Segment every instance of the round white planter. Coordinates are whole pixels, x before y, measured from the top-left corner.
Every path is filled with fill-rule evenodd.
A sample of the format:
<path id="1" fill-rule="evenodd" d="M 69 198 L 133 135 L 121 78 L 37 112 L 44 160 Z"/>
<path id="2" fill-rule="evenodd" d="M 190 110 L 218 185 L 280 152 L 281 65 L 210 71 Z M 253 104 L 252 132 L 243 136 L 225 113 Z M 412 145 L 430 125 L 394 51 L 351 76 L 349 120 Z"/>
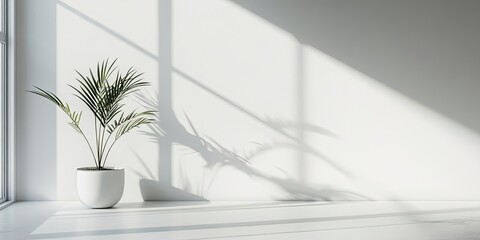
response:
<path id="1" fill-rule="evenodd" d="M 119 202 L 123 194 L 125 174 L 124 169 L 114 168 L 106 168 L 103 170 L 95 170 L 95 167 L 77 168 L 77 194 L 80 201 L 86 206 L 92 208 L 107 208 L 112 207 Z"/>

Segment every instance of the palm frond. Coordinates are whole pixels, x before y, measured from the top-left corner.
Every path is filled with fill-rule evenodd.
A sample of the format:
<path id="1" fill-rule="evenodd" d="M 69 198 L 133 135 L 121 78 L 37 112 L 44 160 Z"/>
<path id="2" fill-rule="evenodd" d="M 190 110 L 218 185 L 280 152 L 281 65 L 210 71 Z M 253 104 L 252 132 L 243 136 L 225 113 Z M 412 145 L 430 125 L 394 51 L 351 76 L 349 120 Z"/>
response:
<path id="1" fill-rule="evenodd" d="M 99 115 L 98 104 L 100 96 L 100 90 L 94 80 L 90 78 L 87 76 L 83 76 L 82 74 L 75 70 L 78 75 L 79 75 L 81 79 L 77 79 L 77 81 L 80 85 L 80 87 L 75 87 L 71 85 L 68 85 L 76 92 L 75 96 L 79 98 L 82 102 L 84 102 L 87 106 L 92 112 L 96 118 L 100 120 L 101 119 Z"/>
<path id="2" fill-rule="evenodd" d="M 101 63 L 97 63 L 96 72 L 96 76 L 90 68 L 89 71 L 89 76 L 82 74 L 76 70 L 76 72 L 80 78 L 77 80 L 80 85 L 80 87 L 69 86 L 76 91 L 76 95 L 81 101 L 85 103 L 94 114 L 96 118 L 104 128 L 110 119 L 108 117 L 110 113 L 111 107 L 109 109 L 109 101 L 104 98 L 110 98 L 110 96 L 106 96 L 106 93 L 110 90 L 107 90 L 109 85 L 108 80 L 113 73 L 117 68 L 115 64 L 117 60 L 116 58 L 111 64 L 108 59 Z M 116 111 L 118 111 L 120 107 L 118 105 L 113 108 Z"/>
<path id="3" fill-rule="evenodd" d="M 112 123 L 107 126 L 107 130 L 110 134 L 112 133 L 118 128 L 122 125 L 133 119 L 140 117 L 148 118 L 153 121 L 154 121 L 153 118 L 149 118 L 155 115 L 155 111 L 144 111 L 142 112 L 132 112 L 127 115 L 123 116 L 125 115 L 122 113 L 118 120 L 114 120 L 113 123 Z"/>
<path id="4" fill-rule="evenodd" d="M 79 133 L 83 133 L 82 132 L 80 128 L 80 123 L 82 112 L 80 112 L 72 111 L 68 103 L 65 103 L 58 98 L 54 93 L 47 91 L 44 90 L 38 87 L 34 86 L 37 90 L 29 91 L 30 92 L 43 97 L 49 100 L 58 106 L 63 112 L 67 114 L 71 121 L 71 122 L 68 124 L 72 126 L 73 129 Z"/>
<path id="5" fill-rule="evenodd" d="M 138 117 L 136 118 L 135 118 L 125 122 L 119 126 L 116 132 L 115 137 L 116 140 L 120 138 L 123 135 L 127 133 L 131 130 L 142 125 L 147 124 L 153 123 L 154 121 L 153 119 L 144 117 Z"/>
<path id="6" fill-rule="evenodd" d="M 117 68 L 115 65 L 116 59 L 111 63 L 107 60 L 97 64 L 96 76 L 90 68 L 89 72 L 90 76 L 83 75 L 76 71 L 80 78 L 76 80 L 81 84 L 79 88 L 71 86 L 76 92 L 75 96 L 76 96 L 88 106 L 103 127 L 106 127 L 110 121 L 111 121 L 122 112 L 123 103 L 120 102 L 131 93 L 137 91 L 139 87 L 147 86 L 148 82 L 143 81 L 139 78 L 144 74 L 130 68 L 123 77 L 118 71 L 113 83 L 109 83 L 109 79 L 113 73 Z"/>

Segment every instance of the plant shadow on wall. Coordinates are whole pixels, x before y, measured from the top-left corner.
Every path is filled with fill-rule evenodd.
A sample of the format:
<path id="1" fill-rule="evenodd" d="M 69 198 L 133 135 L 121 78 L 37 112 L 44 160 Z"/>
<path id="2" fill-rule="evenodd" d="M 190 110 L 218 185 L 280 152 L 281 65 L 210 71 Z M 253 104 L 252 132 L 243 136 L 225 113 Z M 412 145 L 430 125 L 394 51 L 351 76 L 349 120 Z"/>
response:
<path id="1" fill-rule="evenodd" d="M 277 187 L 283 194 L 278 200 L 321 200 L 326 201 L 343 200 L 366 200 L 370 198 L 351 191 L 336 189 L 326 185 L 313 187 L 302 183 L 295 179 L 288 177 L 283 178 L 264 173 L 258 169 L 252 164 L 253 158 L 268 151 L 280 148 L 292 148 L 309 152 L 315 156 L 330 162 L 325 156 L 313 150 L 309 150 L 299 142 L 278 142 L 266 144 L 256 143 L 258 147 L 254 150 L 244 154 L 240 154 L 236 151 L 228 149 L 214 139 L 200 133 L 195 127 L 188 114 L 184 113 L 188 123 L 189 132 L 181 123 L 172 111 L 172 116 L 157 115 L 158 124 L 148 125 L 149 131 L 143 131 L 144 134 L 149 136 L 153 142 L 159 143 L 166 139 L 171 143 L 183 146 L 198 154 L 204 162 L 204 175 L 202 179 L 197 179 L 200 183 L 201 189 L 193 194 L 188 192 L 194 191 L 192 184 L 187 181 L 183 181 L 182 190 L 156 180 L 153 173 L 149 171 L 144 161 L 137 155 L 144 169 L 148 172 L 148 177 L 136 171 L 133 172 L 140 177 L 140 188 L 144 200 L 207 200 L 203 196 L 214 183 L 216 175 L 222 168 L 231 167 L 240 171 L 256 181 L 265 181 Z M 158 96 L 153 97 L 139 94 L 137 96 L 141 103 L 153 109 L 159 109 Z M 292 123 L 276 120 L 266 120 L 270 126 L 278 131 L 282 131 L 286 128 L 292 128 L 299 127 Z M 333 133 L 318 126 L 310 125 L 304 127 L 304 130 L 328 136 L 335 137 Z M 211 175 L 207 184 L 205 175 L 208 170 Z M 230 185 L 234 186 L 237 183 L 231 182 Z M 339 170 L 338 166 L 333 166 Z"/>

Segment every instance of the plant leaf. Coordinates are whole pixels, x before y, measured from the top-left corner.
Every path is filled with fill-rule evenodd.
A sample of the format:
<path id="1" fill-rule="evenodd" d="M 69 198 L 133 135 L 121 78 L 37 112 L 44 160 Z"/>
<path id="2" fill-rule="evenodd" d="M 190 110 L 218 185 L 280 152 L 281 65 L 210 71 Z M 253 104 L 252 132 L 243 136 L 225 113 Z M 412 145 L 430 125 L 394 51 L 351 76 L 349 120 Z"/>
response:
<path id="1" fill-rule="evenodd" d="M 30 92 L 43 97 L 51 101 L 59 107 L 62 111 L 68 115 L 71 121 L 69 124 L 73 129 L 79 133 L 83 133 L 80 127 L 80 121 L 82 113 L 83 112 L 79 112 L 71 111 L 71 110 L 68 104 L 63 102 L 53 93 L 34 86 L 37 90 L 29 91 Z"/>

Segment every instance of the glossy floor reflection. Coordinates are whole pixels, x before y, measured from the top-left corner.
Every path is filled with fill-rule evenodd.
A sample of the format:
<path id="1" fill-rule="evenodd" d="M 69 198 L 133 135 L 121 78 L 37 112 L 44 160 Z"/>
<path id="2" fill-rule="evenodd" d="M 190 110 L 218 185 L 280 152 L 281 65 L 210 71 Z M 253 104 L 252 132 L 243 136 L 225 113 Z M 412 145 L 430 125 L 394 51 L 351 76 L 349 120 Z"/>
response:
<path id="1" fill-rule="evenodd" d="M 480 202 L 474 201 L 452 202 L 400 202 L 396 201 L 382 202 L 296 202 L 162 202 L 121 203 L 114 209 L 87 209 L 77 202 L 20 202 L 0 211 L 0 239 L 173 239 L 183 240 L 218 239 L 256 239 L 297 239 L 370 239 L 410 239 L 480 239 Z"/>

